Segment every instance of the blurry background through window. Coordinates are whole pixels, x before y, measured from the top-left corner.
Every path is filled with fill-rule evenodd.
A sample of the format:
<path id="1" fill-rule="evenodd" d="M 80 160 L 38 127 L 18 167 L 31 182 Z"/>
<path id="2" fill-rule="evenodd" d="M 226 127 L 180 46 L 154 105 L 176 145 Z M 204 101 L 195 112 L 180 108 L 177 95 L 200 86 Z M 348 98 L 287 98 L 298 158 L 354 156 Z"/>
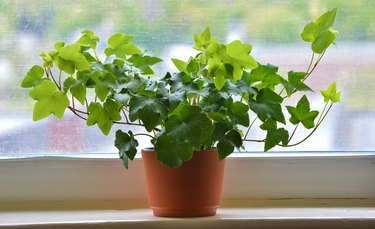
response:
<path id="1" fill-rule="evenodd" d="M 313 0 L 309 1 L 291 0 L 240 0 L 236 1 L 220 0 L 211 1 L 195 0 L 123 0 L 99 1 L 89 0 L 61 1 L 45 0 L 32 1 L 26 0 L 1 0 L 0 5 L 0 156 L 23 156 L 33 154 L 40 155 L 117 153 L 113 145 L 115 125 L 108 137 L 103 136 L 97 126 L 86 127 L 84 122 L 67 111 L 62 121 L 58 121 L 52 116 L 37 123 L 31 120 L 34 101 L 27 96 L 28 91 L 20 87 L 21 80 L 29 68 L 34 64 L 42 64 L 38 55 L 41 50 L 52 50 L 55 41 L 74 42 L 80 35 L 80 31 L 91 28 L 101 39 L 101 44 L 105 43 L 109 35 L 116 32 L 122 32 L 136 36 L 135 43 L 152 54 L 163 56 L 164 62 L 158 66 L 157 73 L 160 77 L 167 71 L 176 71 L 169 59 L 174 57 L 185 60 L 193 53 L 193 33 L 200 33 L 208 25 L 211 29 L 212 35 L 219 38 L 224 42 L 240 39 L 254 45 L 252 54 L 260 63 L 278 65 L 283 76 L 289 70 L 305 71 L 309 63 L 311 53 L 309 44 L 301 41 L 300 34 L 304 25 L 313 18 L 334 7 L 338 7 L 338 13 L 334 27 L 339 31 L 337 46 L 330 47 L 319 66 L 308 82 L 317 93 L 307 95 L 312 100 L 311 109 L 322 110 L 323 101 L 318 90 L 325 89 L 329 82 L 338 81 L 338 87 L 343 93 L 342 102 L 334 107 L 328 117 L 314 136 L 300 146 L 287 150 L 322 151 L 362 151 L 375 150 L 375 6 L 375 0 Z M 245 146 L 248 151 L 261 150 L 263 145 L 252 143 Z M 143 139 L 140 147 L 150 145 L 148 139 Z M 255 137 L 259 134 L 251 131 Z"/>

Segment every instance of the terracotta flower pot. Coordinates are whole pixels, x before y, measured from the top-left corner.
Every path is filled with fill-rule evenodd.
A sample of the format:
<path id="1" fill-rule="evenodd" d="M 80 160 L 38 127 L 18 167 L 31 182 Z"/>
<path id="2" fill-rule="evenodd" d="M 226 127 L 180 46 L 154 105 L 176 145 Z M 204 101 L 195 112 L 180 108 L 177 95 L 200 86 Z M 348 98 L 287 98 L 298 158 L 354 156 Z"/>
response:
<path id="1" fill-rule="evenodd" d="M 220 203 L 221 194 L 224 172 L 225 161 L 218 160 L 217 150 L 210 150 L 194 151 L 193 159 L 183 163 L 181 167 L 176 169 L 168 167 L 157 160 L 154 150 L 142 150 L 142 155 L 146 180 L 149 202 L 155 216 L 168 217 L 191 217 L 212 216 L 216 214 L 216 210 Z"/>

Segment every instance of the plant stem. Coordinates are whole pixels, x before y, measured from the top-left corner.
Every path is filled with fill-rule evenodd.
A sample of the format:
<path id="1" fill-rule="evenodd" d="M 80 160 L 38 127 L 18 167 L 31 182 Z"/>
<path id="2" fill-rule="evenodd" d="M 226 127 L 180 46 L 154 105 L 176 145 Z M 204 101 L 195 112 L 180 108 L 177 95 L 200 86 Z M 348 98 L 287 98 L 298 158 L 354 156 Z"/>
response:
<path id="1" fill-rule="evenodd" d="M 251 128 L 255 122 L 258 118 L 257 116 L 256 118 L 253 119 L 255 120 L 253 120 L 248 128 L 243 140 L 245 140 L 248 135 L 249 132 Z"/>
<path id="2" fill-rule="evenodd" d="M 243 139 L 243 141 L 256 142 L 265 142 L 265 140 L 261 140 L 247 139 Z"/>
<path id="3" fill-rule="evenodd" d="M 289 139 L 288 140 L 288 144 L 290 142 L 294 135 L 299 125 L 299 122 L 295 127 Z"/>
<path id="4" fill-rule="evenodd" d="M 61 80 L 62 75 L 62 71 L 60 69 L 59 76 L 59 83 L 60 87 L 62 87 Z"/>
<path id="5" fill-rule="evenodd" d="M 312 65 L 315 55 L 315 54 L 313 51 L 312 54 L 311 58 L 310 63 L 306 72 L 307 73 L 308 73 Z"/>
<path id="6" fill-rule="evenodd" d="M 124 108 L 120 109 L 122 110 L 124 116 L 127 123 L 129 123 L 129 121 L 125 112 Z"/>
<path id="7" fill-rule="evenodd" d="M 88 119 L 78 114 L 75 110 L 74 108 L 73 110 L 73 108 L 69 106 L 68 109 L 70 109 L 75 115 L 84 120 L 86 120 Z"/>
<path id="8" fill-rule="evenodd" d="M 323 121 L 328 113 L 332 107 L 333 103 L 332 102 L 328 109 L 322 117 L 320 121 L 319 119 L 315 127 L 305 138 L 300 141 L 296 143 L 284 146 L 280 144 L 278 144 L 279 146 L 288 147 L 292 147 L 300 144 L 307 140 L 317 129 Z M 323 112 L 322 113 L 323 115 Z"/>
<path id="9" fill-rule="evenodd" d="M 68 108 L 73 111 L 76 112 L 88 115 L 90 114 L 87 112 L 76 109 L 73 107 L 69 106 Z"/>
<path id="10" fill-rule="evenodd" d="M 88 107 L 89 107 L 87 98 L 85 98 L 86 110 L 88 113 Z"/>
<path id="11" fill-rule="evenodd" d="M 71 95 L 72 99 L 73 110 L 74 108 L 75 110 L 75 104 L 73 95 Z"/>
<path id="12" fill-rule="evenodd" d="M 51 69 L 49 69 L 49 73 L 52 79 L 59 90 L 61 91 L 61 87 L 59 85 L 56 81 L 52 73 Z"/>
<path id="13" fill-rule="evenodd" d="M 137 134 L 132 135 L 135 136 L 141 136 L 139 135 L 147 136 L 155 140 L 157 139 L 151 135 L 143 133 L 139 133 Z"/>

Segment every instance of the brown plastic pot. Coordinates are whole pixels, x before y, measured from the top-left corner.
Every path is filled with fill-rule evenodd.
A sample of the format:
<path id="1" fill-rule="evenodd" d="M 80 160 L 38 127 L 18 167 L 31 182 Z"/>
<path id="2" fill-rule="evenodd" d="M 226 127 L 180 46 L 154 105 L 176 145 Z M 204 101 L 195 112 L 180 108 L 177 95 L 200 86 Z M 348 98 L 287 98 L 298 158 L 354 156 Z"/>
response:
<path id="1" fill-rule="evenodd" d="M 192 160 L 183 163 L 180 168 L 170 168 L 158 161 L 153 150 L 142 150 L 142 157 L 144 165 L 144 169 L 148 194 L 149 203 L 155 216 L 164 217 L 191 217 L 214 216 L 220 203 L 221 194 L 224 172 L 225 160 L 220 161 L 218 158 L 217 150 L 208 150 L 194 151 Z"/>

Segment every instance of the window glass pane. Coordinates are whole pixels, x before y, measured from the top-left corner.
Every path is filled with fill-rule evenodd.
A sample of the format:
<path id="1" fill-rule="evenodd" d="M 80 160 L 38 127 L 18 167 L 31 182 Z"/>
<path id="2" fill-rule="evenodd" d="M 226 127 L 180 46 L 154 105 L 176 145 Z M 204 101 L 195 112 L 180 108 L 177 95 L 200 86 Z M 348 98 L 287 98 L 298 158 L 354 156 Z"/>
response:
<path id="1" fill-rule="evenodd" d="M 335 80 L 343 94 L 341 103 L 335 106 L 315 135 L 299 147 L 285 150 L 330 151 L 375 150 L 375 144 L 375 42 L 375 2 L 371 0 L 322 0 L 310 1 L 288 0 L 241 0 L 237 1 L 219 0 L 212 1 L 190 0 L 173 1 L 149 0 L 96 1 L 92 0 L 61 1 L 43 0 L 36 1 L 22 0 L 2 0 L 0 5 L 0 156 L 21 156 L 29 154 L 46 155 L 56 154 L 101 153 L 116 153 L 113 143 L 115 131 L 120 127 L 116 125 L 108 137 L 104 137 L 96 126 L 86 127 L 84 122 L 67 111 L 62 121 L 57 121 L 53 116 L 38 122 L 31 121 L 33 102 L 28 96 L 27 90 L 21 89 L 20 84 L 24 75 L 33 64 L 42 62 L 38 55 L 40 50 L 52 50 L 55 41 L 74 42 L 80 35 L 80 30 L 91 29 L 102 38 L 101 42 L 104 44 L 109 35 L 116 32 L 122 32 L 137 36 L 135 43 L 153 54 L 162 56 L 165 61 L 157 68 L 157 74 L 161 77 L 167 70 L 175 71 L 169 58 L 176 57 L 185 59 L 192 55 L 193 33 L 201 32 L 206 26 L 210 26 L 213 35 L 224 41 L 239 39 L 253 44 L 253 56 L 262 63 L 271 63 L 279 66 L 280 71 L 284 76 L 289 70 L 306 71 L 311 55 L 309 44 L 301 41 L 300 34 L 305 23 L 331 8 L 339 7 L 335 27 L 339 32 L 336 46 L 329 48 L 324 58 L 308 82 L 317 93 Z M 308 94 L 313 109 L 320 110 L 324 106 L 320 93 Z M 250 151 L 263 149 L 262 144 L 252 143 L 245 148 Z M 262 138 L 262 132 L 254 129 L 249 134 L 257 139 Z M 296 140 L 303 138 L 308 132 L 298 131 Z M 145 137 L 142 144 L 150 145 Z M 98 47 L 101 54 L 103 45 Z"/>

